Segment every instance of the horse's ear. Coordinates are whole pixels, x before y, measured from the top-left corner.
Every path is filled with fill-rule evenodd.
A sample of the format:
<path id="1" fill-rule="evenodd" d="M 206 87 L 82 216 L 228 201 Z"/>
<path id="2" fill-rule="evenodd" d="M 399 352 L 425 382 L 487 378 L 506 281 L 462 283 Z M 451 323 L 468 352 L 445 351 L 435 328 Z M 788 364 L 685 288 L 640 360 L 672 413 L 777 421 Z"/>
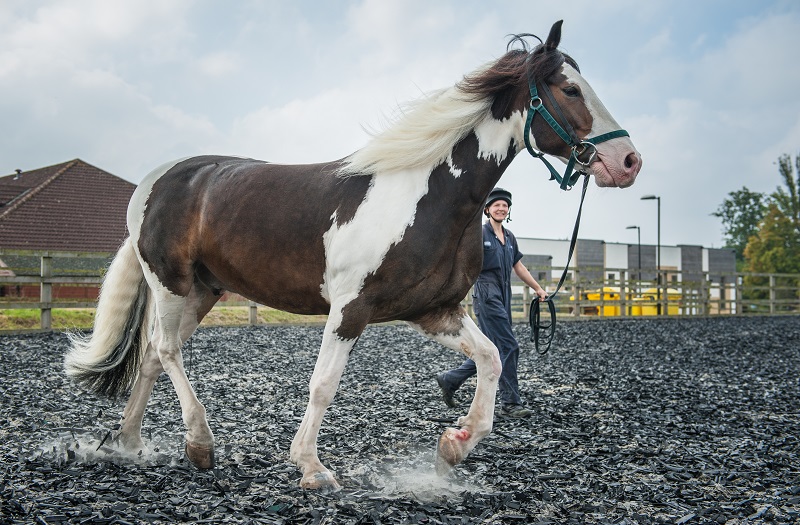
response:
<path id="1" fill-rule="evenodd" d="M 561 27 L 563 23 L 563 20 L 560 20 L 554 23 L 546 40 L 544 46 L 547 50 L 552 50 L 557 48 L 560 42 L 561 34 Z"/>

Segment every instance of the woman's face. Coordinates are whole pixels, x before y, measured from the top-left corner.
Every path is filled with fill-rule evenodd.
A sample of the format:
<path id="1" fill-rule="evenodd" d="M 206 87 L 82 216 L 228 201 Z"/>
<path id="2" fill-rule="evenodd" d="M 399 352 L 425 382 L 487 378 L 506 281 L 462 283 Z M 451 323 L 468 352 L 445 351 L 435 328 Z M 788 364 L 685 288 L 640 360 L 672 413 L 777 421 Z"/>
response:
<path id="1" fill-rule="evenodd" d="M 500 199 L 493 202 L 488 208 L 489 216 L 497 222 L 502 222 L 508 216 L 509 206 L 505 200 Z"/>

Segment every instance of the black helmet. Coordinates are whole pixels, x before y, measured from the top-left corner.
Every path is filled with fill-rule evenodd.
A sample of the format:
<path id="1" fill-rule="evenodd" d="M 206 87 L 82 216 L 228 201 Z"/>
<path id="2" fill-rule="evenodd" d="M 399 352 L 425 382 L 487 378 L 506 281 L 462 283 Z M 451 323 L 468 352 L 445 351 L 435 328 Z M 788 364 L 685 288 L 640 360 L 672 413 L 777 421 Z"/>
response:
<path id="1" fill-rule="evenodd" d="M 497 200 L 505 200 L 509 207 L 512 205 L 512 196 L 510 192 L 500 187 L 495 187 L 490 193 L 485 204 L 485 208 L 490 206 L 494 202 Z"/>

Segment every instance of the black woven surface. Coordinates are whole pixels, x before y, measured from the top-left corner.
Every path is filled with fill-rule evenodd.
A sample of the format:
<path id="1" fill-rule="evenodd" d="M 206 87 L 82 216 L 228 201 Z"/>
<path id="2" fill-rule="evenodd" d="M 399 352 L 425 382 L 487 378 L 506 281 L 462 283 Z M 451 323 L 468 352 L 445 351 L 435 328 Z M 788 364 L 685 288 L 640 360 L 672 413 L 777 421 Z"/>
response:
<path id="1" fill-rule="evenodd" d="M 448 423 L 464 413 L 474 384 L 464 386 L 461 409 L 445 408 L 433 379 L 436 372 L 458 365 L 460 357 L 401 325 L 370 327 L 356 345 L 335 400 L 324 420 L 319 442 L 320 459 L 335 472 L 344 489 L 336 494 L 318 494 L 296 488 L 300 475 L 288 458 L 289 444 L 304 411 L 308 384 L 321 336 L 321 327 L 204 328 L 183 351 L 192 382 L 206 407 L 217 442 L 217 468 L 199 472 L 182 457 L 184 431 L 174 391 L 166 376 L 158 381 L 145 417 L 143 434 L 152 451 L 143 457 L 123 458 L 104 440 L 116 426 L 123 406 L 78 392 L 60 370 L 67 339 L 61 334 L 0 337 L 0 523 L 588 523 L 796 523 L 800 509 L 800 390 L 800 317 L 676 320 L 621 320 L 561 323 L 553 350 L 545 359 L 525 351 L 520 360 L 521 391 L 535 415 L 525 420 L 496 419 L 494 430 L 448 478 L 437 478 L 431 470 L 436 439 Z M 521 341 L 528 337 L 527 327 L 518 326 Z"/>

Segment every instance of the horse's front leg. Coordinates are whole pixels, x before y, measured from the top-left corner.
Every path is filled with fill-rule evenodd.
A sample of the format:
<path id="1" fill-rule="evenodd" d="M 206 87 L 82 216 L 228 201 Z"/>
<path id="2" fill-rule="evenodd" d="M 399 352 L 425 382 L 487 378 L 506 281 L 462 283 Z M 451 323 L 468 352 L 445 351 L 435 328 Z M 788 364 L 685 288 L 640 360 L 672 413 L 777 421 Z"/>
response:
<path id="1" fill-rule="evenodd" d="M 502 366 L 497 348 L 480 330 L 461 306 L 453 308 L 437 310 L 411 322 L 410 325 L 425 335 L 447 347 L 461 352 L 475 362 L 477 370 L 477 384 L 474 397 L 468 413 L 460 418 L 457 423 L 460 428 L 447 428 L 440 437 L 437 450 L 436 470 L 441 475 L 447 474 L 453 466 L 462 462 L 480 441 L 491 432 L 494 415 L 494 408 L 497 386 Z"/>
<path id="2" fill-rule="evenodd" d="M 338 490 L 341 488 L 334 476 L 319 460 L 317 450 L 317 438 L 323 417 L 336 392 L 351 350 L 357 339 L 342 339 L 335 333 L 336 323 L 328 319 L 320 350 L 309 385 L 309 400 L 303 419 L 291 445 L 290 458 L 300 469 L 303 475 L 299 485 L 303 488 L 314 489 Z"/>

